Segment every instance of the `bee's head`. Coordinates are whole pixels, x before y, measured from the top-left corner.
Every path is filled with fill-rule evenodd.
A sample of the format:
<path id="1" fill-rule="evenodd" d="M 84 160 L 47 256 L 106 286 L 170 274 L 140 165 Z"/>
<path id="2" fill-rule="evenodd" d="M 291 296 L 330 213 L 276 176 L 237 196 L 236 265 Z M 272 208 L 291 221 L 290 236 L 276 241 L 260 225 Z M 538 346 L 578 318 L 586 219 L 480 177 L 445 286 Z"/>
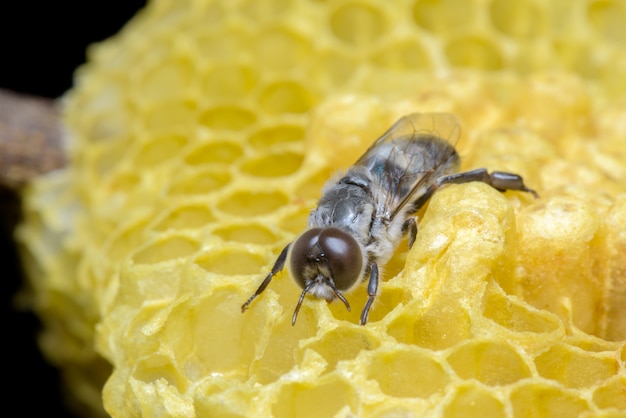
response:
<path id="1" fill-rule="evenodd" d="M 354 237 L 341 229 L 332 227 L 324 228 L 311 228 L 298 237 L 292 244 L 289 254 L 288 267 L 293 278 L 303 289 L 301 296 L 293 316 L 294 323 L 303 299 L 306 293 L 311 293 L 318 297 L 330 301 L 337 297 L 350 309 L 348 302 L 343 296 L 341 292 L 349 289 L 355 285 L 363 274 L 364 259 L 361 247 Z"/>

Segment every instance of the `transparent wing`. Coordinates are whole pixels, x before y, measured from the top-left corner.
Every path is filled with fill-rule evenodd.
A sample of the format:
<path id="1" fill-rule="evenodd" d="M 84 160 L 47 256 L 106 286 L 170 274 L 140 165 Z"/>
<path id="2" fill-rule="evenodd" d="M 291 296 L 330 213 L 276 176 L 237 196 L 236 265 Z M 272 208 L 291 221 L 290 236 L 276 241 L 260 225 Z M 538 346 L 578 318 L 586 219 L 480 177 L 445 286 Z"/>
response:
<path id="1" fill-rule="evenodd" d="M 415 113 L 402 117 L 369 148 L 354 165 L 365 167 L 372 174 L 374 181 L 372 190 L 376 204 L 377 214 L 391 220 L 408 204 L 418 198 L 432 182 L 442 175 L 458 170 L 459 158 L 454 148 L 460 136 L 460 124 L 454 115 L 447 113 Z"/>

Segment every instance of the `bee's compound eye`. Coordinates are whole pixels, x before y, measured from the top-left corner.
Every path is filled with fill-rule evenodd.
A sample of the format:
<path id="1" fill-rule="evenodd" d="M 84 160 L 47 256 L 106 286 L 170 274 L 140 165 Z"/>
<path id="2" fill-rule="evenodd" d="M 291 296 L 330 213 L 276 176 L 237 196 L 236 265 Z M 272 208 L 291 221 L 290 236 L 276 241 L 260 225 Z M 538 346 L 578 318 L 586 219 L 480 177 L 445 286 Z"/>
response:
<path id="1" fill-rule="evenodd" d="M 319 257 L 320 253 L 318 244 L 321 228 L 312 228 L 305 232 L 296 239 L 292 245 L 289 256 L 289 269 L 295 281 L 303 288 L 305 288 L 307 276 L 310 276 L 311 267 L 310 263 L 315 263 L 315 257 Z"/>
<path id="2" fill-rule="evenodd" d="M 289 266 L 292 276 L 303 289 L 307 285 L 307 280 L 312 280 L 320 274 L 333 280 L 335 287 L 339 290 L 347 290 L 355 284 L 361 273 L 363 265 L 362 251 L 355 238 L 343 230 L 332 227 L 326 228 L 312 228 L 296 239 L 292 246 L 289 258 Z"/>
<path id="3" fill-rule="evenodd" d="M 363 265 L 363 259 L 361 249 L 355 238 L 341 229 L 329 227 L 322 230 L 319 237 L 319 244 L 324 252 L 330 268 L 335 285 L 338 290 L 346 290 L 350 288 L 356 283 L 360 276 Z"/>

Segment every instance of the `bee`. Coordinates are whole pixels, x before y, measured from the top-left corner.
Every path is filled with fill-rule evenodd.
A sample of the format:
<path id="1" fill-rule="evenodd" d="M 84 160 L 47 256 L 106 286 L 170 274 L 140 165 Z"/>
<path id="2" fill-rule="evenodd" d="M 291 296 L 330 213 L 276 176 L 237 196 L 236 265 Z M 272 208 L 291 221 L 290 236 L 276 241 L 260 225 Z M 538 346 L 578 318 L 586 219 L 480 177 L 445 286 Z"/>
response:
<path id="1" fill-rule="evenodd" d="M 367 289 L 368 297 L 360 317 L 360 324 L 365 325 L 379 287 L 380 269 L 389 260 L 403 236 L 408 234 L 409 248 L 414 244 L 417 232 L 416 213 L 440 187 L 452 183 L 457 184 L 477 181 L 485 183 L 500 191 L 511 190 L 527 192 L 538 198 L 537 193 L 525 185 L 522 177 L 513 173 L 494 171 L 490 173 L 484 168 L 459 173 L 460 159 L 455 147 L 460 135 L 460 124 L 454 115 L 447 113 L 414 113 L 402 117 L 386 132 L 336 181 L 330 180 L 324 187 L 318 204 L 308 217 L 308 229 L 282 250 L 269 273 L 254 293 L 241 307 L 242 313 L 266 289 L 274 276 L 287 267 L 290 274 L 302 290 L 292 317 L 292 325 L 295 325 L 298 313 L 307 294 L 330 301 L 338 298 L 350 312 L 350 305 L 344 294 L 362 281 L 368 280 Z"/>

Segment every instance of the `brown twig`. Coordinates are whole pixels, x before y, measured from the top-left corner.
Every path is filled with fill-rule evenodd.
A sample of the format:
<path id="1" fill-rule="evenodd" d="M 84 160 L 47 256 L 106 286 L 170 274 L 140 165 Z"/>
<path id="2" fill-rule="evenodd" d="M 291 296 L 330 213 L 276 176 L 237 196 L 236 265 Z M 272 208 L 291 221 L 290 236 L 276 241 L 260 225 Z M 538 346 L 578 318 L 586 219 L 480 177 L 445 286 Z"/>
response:
<path id="1" fill-rule="evenodd" d="M 0 187 L 15 189 L 25 184 L 30 180 L 37 176 L 62 167 L 66 164 L 66 156 L 62 142 L 62 132 L 60 120 L 60 111 L 56 101 L 48 99 L 20 94 L 0 89 Z"/>

